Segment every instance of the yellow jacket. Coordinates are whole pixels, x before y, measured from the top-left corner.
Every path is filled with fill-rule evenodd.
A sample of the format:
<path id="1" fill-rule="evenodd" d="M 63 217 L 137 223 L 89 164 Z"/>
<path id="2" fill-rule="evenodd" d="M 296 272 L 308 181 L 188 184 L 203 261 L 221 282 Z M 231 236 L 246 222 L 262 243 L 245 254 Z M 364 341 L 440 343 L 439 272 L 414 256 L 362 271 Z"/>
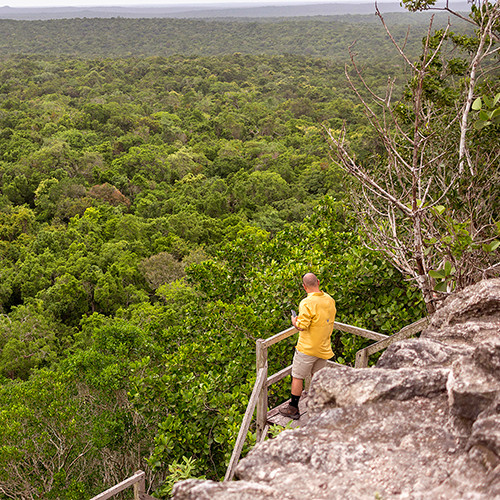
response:
<path id="1" fill-rule="evenodd" d="M 331 336 L 335 319 L 336 312 L 335 301 L 331 296 L 323 292 L 312 292 L 299 303 L 299 312 L 296 323 L 297 327 L 301 329 L 296 349 L 302 353 L 324 359 L 330 359 L 334 354 L 331 347 Z"/>

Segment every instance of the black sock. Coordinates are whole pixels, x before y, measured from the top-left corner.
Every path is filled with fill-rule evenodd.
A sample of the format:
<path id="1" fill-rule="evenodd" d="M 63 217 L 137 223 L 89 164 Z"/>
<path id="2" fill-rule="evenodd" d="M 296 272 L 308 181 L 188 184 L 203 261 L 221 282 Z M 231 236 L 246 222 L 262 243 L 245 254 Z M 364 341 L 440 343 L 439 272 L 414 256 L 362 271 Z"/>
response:
<path id="1" fill-rule="evenodd" d="M 300 396 L 296 396 L 292 394 L 291 397 L 290 405 L 294 407 L 298 408 L 298 407 Z"/>

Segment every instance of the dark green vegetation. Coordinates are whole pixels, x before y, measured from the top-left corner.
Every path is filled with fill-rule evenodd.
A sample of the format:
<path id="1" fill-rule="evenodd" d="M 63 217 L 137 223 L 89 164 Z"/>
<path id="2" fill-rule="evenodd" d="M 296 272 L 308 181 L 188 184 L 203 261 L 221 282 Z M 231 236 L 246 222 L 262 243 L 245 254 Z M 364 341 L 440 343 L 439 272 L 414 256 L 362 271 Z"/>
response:
<path id="1" fill-rule="evenodd" d="M 358 155 L 366 158 L 376 146 L 357 107 L 348 97 L 341 64 L 298 56 L 236 56 L 77 60 L 21 56 L 3 59 L 0 72 L 0 278 L 0 407 L 0 483 L 8 498 L 88 498 L 140 468 L 146 469 L 158 495 L 168 494 L 172 480 L 188 467 L 192 474 L 220 478 L 224 472 L 255 377 L 254 339 L 272 335 L 289 325 L 288 311 L 301 299 L 300 276 L 308 269 L 316 270 L 325 288 L 336 297 L 340 320 L 389 333 L 423 315 L 419 297 L 381 257 L 364 249 L 346 207 L 342 175 L 330 163 L 319 123 L 335 126 L 346 120 Z M 348 336 L 335 338 L 337 357 L 351 363 L 358 344 Z M 294 339 L 272 352 L 271 371 L 289 364 Z M 387 67 L 372 65 L 371 84 L 384 85 Z M 282 399 L 289 390 L 285 384 L 273 397 Z"/>
<path id="2" fill-rule="evenodd" d="M 366 16 L 323 16 L 308 18 L 244 19 L 219 20 L 215 19 L 80 19 L 33 21 L 0 20 L 0 55 L 29 54 L 68 55 L 82 57 L 108 57 L 141 55 L 148 56 L 166 56 L 180 54 L 217 55 L 238 52 L 245 54 L 266 54 L 271 55 L 288 54 L 305 55 L 343 61 L 348 59 L 348 47 L 356 41 L 356 50 L 363 60 L 387 61 L 398 54 L 374 15 Z M 420 51 L 421 41 L 428 27 L 429 16 L 425 14 L 407 14 L 387 14 L 387 21 L 396 39 L 402 44 L 406 37 L 408 25 L 412 27 L 405 45 L 410 56 L 417 57 Z M 435 27 L 445 25 L 448 16 L 436 15 Z M 465 24 L 460 21 L 454 21 L 454 30 Z"/>

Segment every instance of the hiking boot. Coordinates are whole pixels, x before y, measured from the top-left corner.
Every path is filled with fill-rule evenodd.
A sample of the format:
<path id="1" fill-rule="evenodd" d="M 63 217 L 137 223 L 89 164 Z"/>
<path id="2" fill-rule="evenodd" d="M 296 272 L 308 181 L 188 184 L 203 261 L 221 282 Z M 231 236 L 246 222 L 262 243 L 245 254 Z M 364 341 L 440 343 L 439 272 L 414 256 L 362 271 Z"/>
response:
<path id="1" fill-rule="evenodd" d="M 290 405 L 289 403 L 286 407 L 282 408 L 279 409 L 279 413 L 284 416 L 290 418 L 294 420 L 298 420 L 300 418 L 300 414 L 298 408 Z"/>

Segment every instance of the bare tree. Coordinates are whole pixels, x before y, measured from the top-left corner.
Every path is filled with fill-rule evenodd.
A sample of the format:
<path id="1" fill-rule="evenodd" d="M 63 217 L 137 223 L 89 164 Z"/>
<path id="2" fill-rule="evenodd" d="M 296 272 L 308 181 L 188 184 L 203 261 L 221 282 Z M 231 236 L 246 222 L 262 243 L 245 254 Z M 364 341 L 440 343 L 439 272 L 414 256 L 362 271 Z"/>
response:
<path id="1" fill-rule="evenodd" d="M 498 195 L 490 188 L 500 181 L 499 148 L 482 144 L 477 131 L 470 127 L 470 110 L 478 88 L 486 81 L 486 73 L 498 73 L 498 32 L 500 21 L 499 3 L 484 2 L 474 8 L 469 21 L 475 25 L 476 36 L 469 38 L 467 59 L 462 59 L 464 71 L 462 79 L 452 87 L 456 95 L 452 103 L 443 104 L 427 89 L 434 80 L 443 78 L 446 61 L 445 48 L 454 37 L 449 22 L 445 29 L 433 34 L 433 17 L 430 22 L 420 61 L 412 62 L 391 34 L 377 7 L 376 13 L 412 75 L 408 87 L 412 95 L 408 102 L 393 103 L 394 81 L 390 79 L 384 96 L 378 96 L 369 88 L 351 50 L 352 71 L 346 65 L 346 77 L 364 108 L 366 116 L 377 133 L 385 149 L 385 156 L 361 161 L 351 152 L 345 127 L 340 130 L 326 129 L 332 157 L 345 171 L 355 178 L 353 197 L 359 220 L 367 237 L 369 246 L 385 253 L 397 268 L 416 282 L 421 291 L 429 313 L 434 311 L 438 295 L 478 280 L 489 272 L 499 271 L 498 257 L 483 249 L 492 250 L 491 243 L 498 232 L 494 222 L 498 215 Z M 421 9 L 430 3 L 415 0 L 418 4 L 414 9 Z"/>

